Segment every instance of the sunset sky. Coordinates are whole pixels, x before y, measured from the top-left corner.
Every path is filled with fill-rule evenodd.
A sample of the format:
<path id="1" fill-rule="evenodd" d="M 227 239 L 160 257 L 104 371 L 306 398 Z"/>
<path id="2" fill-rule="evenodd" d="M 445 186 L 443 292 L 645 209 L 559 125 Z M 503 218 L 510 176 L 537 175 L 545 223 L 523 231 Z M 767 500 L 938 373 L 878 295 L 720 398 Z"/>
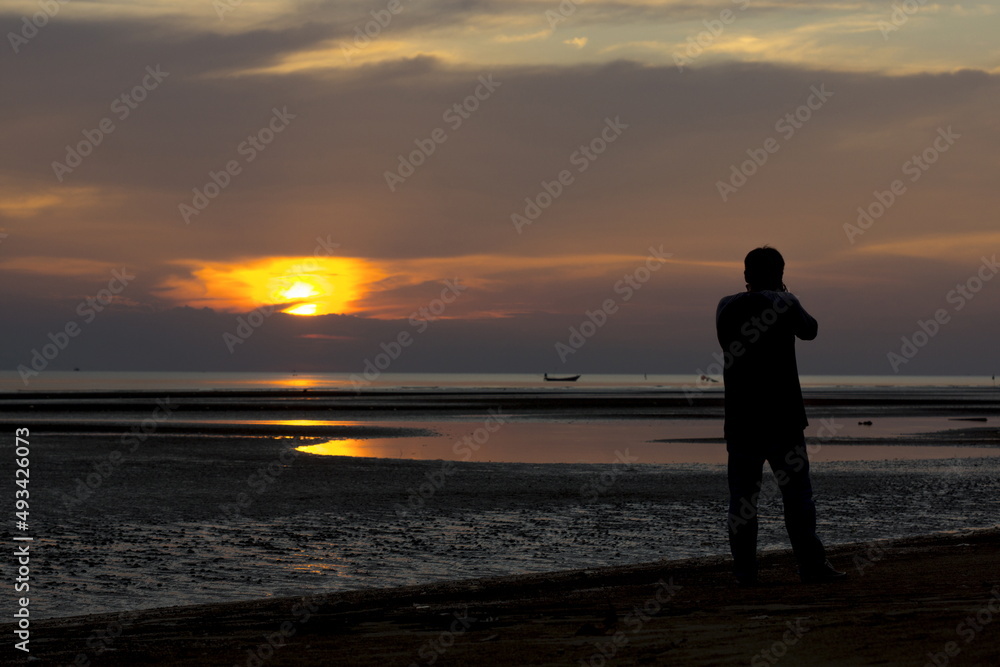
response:
<path id="1" fill-rule="evenodd" d="M 787 258 L 785 282 L 820 323 L 818 339 L 798 346 L 802 373 L 991 375 L 1000 371 L 1000 265 L 1000 126 L 1000 5 L 995 3 L 562 1 L 444 2 L 429 0 L 304 1 L 230 0 L 17 2 L 1 1 L 0 263 L 6 324 L 0 333 L 0 369 L 30 365 L 34 350 L 67 339 L 46 369 L 356 371 L 403 333 L 409 341 L 390 371 L 695 373 L 713 362 L 715 306 L 721 296 L 743 290 L 742 258 L 753 247 L 769 243 Z M 583 346 L 561 355 L 574 327 L 593 320 Z M 904 363 L 890 363 L 914 334 L 922 344 Z"/>

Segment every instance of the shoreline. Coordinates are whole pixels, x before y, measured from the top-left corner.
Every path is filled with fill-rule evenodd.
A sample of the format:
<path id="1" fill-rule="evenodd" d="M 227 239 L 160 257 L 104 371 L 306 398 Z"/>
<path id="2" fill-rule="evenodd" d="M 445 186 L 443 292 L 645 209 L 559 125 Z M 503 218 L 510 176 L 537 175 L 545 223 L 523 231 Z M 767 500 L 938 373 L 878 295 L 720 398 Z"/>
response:
<path id="1" fill-rule="evenodd" d="M 829 547 L 830 559 L 849 574 L 848 581 L 819 586 L 798 584 L 789 550 L 763 552 L 761 562 L 762 588 L 740 589 L 731 580 L 728 557 L 714 556 L 538 574 L 524 574 L 303 596 L 46 619 L 32 622 L 32 656 L 41 664 L 72 663 L 80 657 L 110 665 L 168 661 L 174 664 L 254 664 L 254 656 L 271 664 L 427 664 L 435 654 L 446 664 L 581 664 L 595 664 L 589 658 L 614 651 L 617 664 L 643 664 L 667 660 L 681 664 L 731 664 L 783 645 L 796 664 L 923 664 L 931 655 L 958 648 L 964 664 L 996 664 L 995 648 L 1000 633 L 1000 574 L 995 567 L 1000 540 L 1000 526 L 990 528 Z M 994 624 L 980 622 L 980 631 L 956 629 L 965 618 L 987 608 L 995 597 Z M 792 626 L 800 635 L 793 644 L 785 633 Z"/>
<path id="2" fill-rule="evenodd" d="M 131 445 L 117 437 L 34 434 L 33 526 L 42 526 L 31 561 L 38 569 L 38 591 L 49 592 L 33 601 L 35 618 L 142 607 L 165 606 L 438 581 L 729 553 L 723 523 L 726 493 L 724 464 L 648 464 L 653 453 L 628 442 L 608 442 L 629 451 L 630 465 L 622 464 L 605 443 L 589 463 L 512 463 L 491 461 L 507 443 L 568 448 L 581 456 L 580 429 L 547 431 L 531 442 L 534 427 L 497 431 L 470 460 L 450 462 L 434 456 L 403 458 L 315 455 L 292 449 L 302 443 L 284 438 L 155 435 Z M 995 525 L 1000 456 L 816 463 L 812 472 L 823 538 L 829 545 Z M 761 549 L 786 546 L 777 488 L 768 475 L 762 504 Z M 465 427 L 457 425 L 441 432 L 460 438 Z M 408 446 L 406 437 L 383 441 Z M 623 434 L 635 433 L 638 427 L 624 424 Z M 613 429 L 596 438 L 602 443 L 613 435 Z"/>
<path id="3" fill-rule="evenodd" d="M 58 412 L 141 411 L 156 409 L 164 401 L 183 412 L 229 411 L 240 408 L 257 411 L 389 411 L 459 413 L 478 413 L 492 407 L 517 412 L 585 410 L 590 413 L 596 406 L 603 415 L 624 409 L 628 417 L 641 417 L 646 410 L 666 410 L 667 415 L 700 413 L 723 408 L 724 393 L 723 386 L 691 385 L 662 387 L 519 387 L 497 388 L 418 387 L 360 390 L 315 388 L 182 390 L 56 390 L 0 391 L 0 413 L 17 410 L 19 414 Z M 804 402 L 809 410 L 847 410 L 873 407 L 900 414 L 925 414 L 928 409 L 963 417 L 997 413 L 1000 408 L 1000 388 L 980 386 L 919 387 L 803 387 Z"/>

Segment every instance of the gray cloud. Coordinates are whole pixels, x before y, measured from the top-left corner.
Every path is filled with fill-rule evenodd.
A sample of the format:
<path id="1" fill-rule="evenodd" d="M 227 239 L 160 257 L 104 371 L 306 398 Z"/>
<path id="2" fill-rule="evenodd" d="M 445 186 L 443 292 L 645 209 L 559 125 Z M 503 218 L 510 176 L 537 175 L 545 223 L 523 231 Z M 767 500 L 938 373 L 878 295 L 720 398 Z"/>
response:
<path id="1" fill-rule="evenodd" d="M 641 254 L 653 243 L 686 260 L 738 261 L 749 247 L 767 242 L 823 271 L 797 282 L 828 306 L 833 348 L 857 359 L 859 373 L 879 360 L 881 342 L 905 332 L 967 268 L 948 256 L 930 273 L 922 262 L 860 255 L 859 247 L 934 234 L 992 231 L 996 189 L 990 175 L 999 146 L 992 113 L 998 101 L 997 77 L 981 72 L 893 76 L 734 63 L 678 70 L 630 63 L 481 69 L 453 66 L 423 57 L 352 69 L 236 76 L 221 73 L 258 67 L 347 33 L 353 22 L 316 23 L 227 35 L 191 32 L 144 23 L 53 22 L 20 56 L 3 60 L 4 82 L 17 94 L 0 108 L 0 149 L 19 158 L 2 166 L 4 193 L 94 190 L 96 200 L 76 207 L 74 197 L 24 218 L 5 213 L 3 256 L 90 259 L 136 267 L 141 278 L 119 314 L 103 319 L 73 365 L 160 368 L 182 363 L 205 368 L 356 368 L 377 342 L 401 324 L 350 318 L 282 318 L 253 340 L 255 354 L 219 355 L 221 332 L 235 315 L 167 308 L 155 289 L 181 259 L 220 260 L 311 253 L 316 236 L 331 236 L 347 255 L 370 258 L 391 272 L 395 260 L 480 254 L 523 256 L 612 253 Z M 484 369 L 480 350 L 498 349 L 497 370 L 516 360 L 523 371 L 545 363 L 555 339 L 608 290 L 608 277 L 566 282 L 556 275 L 535 280 L 497 268 L 497 287 L 469 299 L 470 307 L 523 308 L 525 314 L 503 320 L 442 322 L 400 369 Z M 658 360 L 650 372 L 686 369 L 701 353 L 710 319 L 693 326 L 687 318 L 710 312 L 718 296 L 741 286 L 718 268 L 682 270 L 642 295 L 648 300 L 580 354 L 580 368 L 606 370 Z M 69 279 L 7 270 L 4 283 L 23 298 L 8 301 L 10 312 L 24 313 L 23 334 L 5 333 L 3 366 L 12 367 L 103 278 Z M 963 137 L 852 247 L 841 226 L 900 174 L 901 163 L 924 148 L 945 125 Z M 57 184 L 50 163 L 110 112 L 109 104 L 157 63 L 171 75 L 70 174 Z M 805 102 L 811 86 L 823 84 L 835 95 L 725 204 L 714 184 L 775 132 L 775 121 Z M 569 162 L 577 147 L 599 135 L 608 116 L 630 125 L 533 225 L 517 235 L 509 219 Z M 937 347 L 918 360 L 927 368 L 972 367 L 990 353 L 982 333 L 984 306 L 1000 299 L 995 289 L 970 308 Z M 234 158 L 243 170 L 206 210 L 185 226 L 177 207 Z M 383 174 L 439 127 L 449 138 L 394 192 L 388 191 Z M 239 143 L 268 124 L 273 108 L 288 109 L 296 118 L 250 163 L 238 152 Z M 455 130 L 441 114 L 474 92 L 478 77 L 492 73 L 502 86 Z M 837 282 L 867 276 L 878 291 L 862 306 L 838 293 Z M 421 304 L 427 293 L 412 289 L 386 293 L 385 298 Z M 677 333 L 664 353 L 664 328 Z M 459 5 L 471 17 L 484 5 Z M 300 338 L 303 332 L 346 338 Z M 808 360 L 825 369 L 822 353 Z"/>

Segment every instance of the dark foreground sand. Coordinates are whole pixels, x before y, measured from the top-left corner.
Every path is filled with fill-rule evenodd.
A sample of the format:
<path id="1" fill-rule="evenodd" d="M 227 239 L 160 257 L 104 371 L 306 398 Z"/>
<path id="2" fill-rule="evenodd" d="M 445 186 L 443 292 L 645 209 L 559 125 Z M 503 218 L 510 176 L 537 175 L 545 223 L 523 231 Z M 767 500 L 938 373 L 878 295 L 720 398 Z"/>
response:
<path id="1" fill-rule="evenodd" d="M 876 543 L 844 545 L 831 549 L 831 558 L 851 575 L 848 581 L 829 585 L 798 584 L 788 552 L 771 552 L 762 559 L 764 588 L 740 589 L 733 585 L 725 558 L 716 557 L 331 594 L 43 620 L 32 624 L 31 664 L 129 665 L 159 663 L 190 665 L 602 665 L 606 664 L 753 665 L 995 665 L 1000 662 L 1000 528 Z M 11 625 L 0 628 L 10 638 Z"/>

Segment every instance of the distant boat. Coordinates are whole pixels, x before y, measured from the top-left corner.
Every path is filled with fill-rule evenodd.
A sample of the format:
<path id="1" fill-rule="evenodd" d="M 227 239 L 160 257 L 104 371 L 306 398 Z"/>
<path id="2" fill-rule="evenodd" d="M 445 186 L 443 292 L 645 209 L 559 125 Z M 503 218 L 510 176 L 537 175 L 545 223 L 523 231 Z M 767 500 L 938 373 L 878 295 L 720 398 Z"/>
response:
<path id="1" fill-rule="evenodd" d="M 582 375 L 560 376 L 549 376 L 546 372 L 543 377 L 545 381 L 556 382 L 573 382 L 579 379 Z"/>
<path id="2" fill-rule="evenodd" d="M 709 377 L 709 376 L 704 375 L 704 374 L 700 376 L 700 380 L 703 382 L 712 382 L 717 383 L 718 381 L 717 379 Z"/>

